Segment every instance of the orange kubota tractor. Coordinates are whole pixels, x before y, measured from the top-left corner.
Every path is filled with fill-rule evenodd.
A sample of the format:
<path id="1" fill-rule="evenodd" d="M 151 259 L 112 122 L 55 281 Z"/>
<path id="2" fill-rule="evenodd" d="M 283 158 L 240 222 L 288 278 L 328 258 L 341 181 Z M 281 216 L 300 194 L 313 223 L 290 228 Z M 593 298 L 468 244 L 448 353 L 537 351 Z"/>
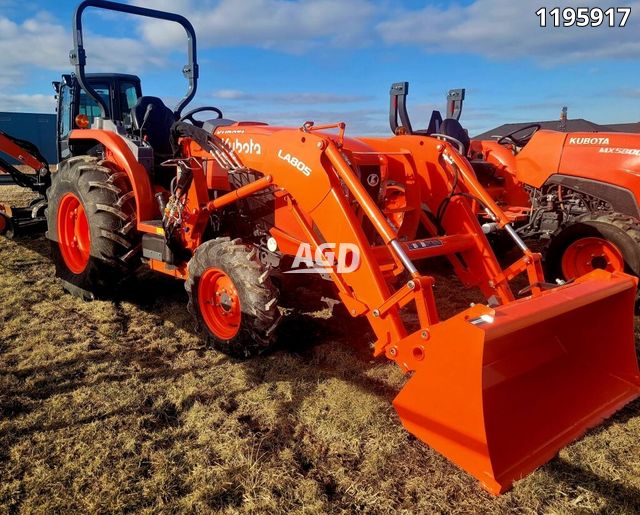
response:
<path id="1" fill-rule="evenodd" d="M 466 90 L 449 91 L 445 120 L 435 111 L 426 134 L 442 133 L 455 143 L 468 158 L 480 182 L 507 214 L 521 237 L 545 241 L 544 257 L 545 273 L 549 279 L 567 281 L 597 269 L 621 271 L 640 277 L 640 135 L 620 133 L 569 133 L 542 129 L 538 123 L 522 127 L 495 140 L 470 140 L 459 122 Z M 406 115 L 407 82 L 392 85 L 392 110 L 395 102 Z M 392 130 L 411 128 L 410 122 L 400 121 Z M 483 227 L 490 233 L 497 227 L 490 222 Z"/>
<path id="2" fill-rule="evenodd" d="M 497 494 L 553 456 L 563 446 L 640 394 L 640 381 L 633 339 L 633 302 L 637 281 L 628 275 L 597 270 L 568 285 L 548 289 L 543 279 L 539 255 L 531 252 L 512 230 L 502 212 L 480 187 L 472 193 L 486 203 L 488 213 L 513 236 L 523 250 L 522 258 L 502 271 L 465 196 L 451 194 L 464 160 L 449 143 L 433 138 L 346 139 L 344 123 L 320 127 L 308 122 L 295 129 L 224 119 L 219 109 L 205 107 L 181 114 L 197 90 L 196 36 L 190 23 L 179 15 L 105 1 L 87 0 L 80 4 L 74 16 L 72 61 L 80 84 L 102 109 L 91 128 L 73 130 L 68 137 L 72 156 L 61 163 L 48 194 L 48 232 L 58 275 L 70 291 L 85 297 L 110 294 L 140 265 L 185 281 L 190 309 L 207 340 L 218 350 L 242 358 L 267 350 L 275 341 L 280 314 L 274 275 L 291 271 L 306 247 L 317 257 L 308 261 L 324 270 L 350 315 L 366 317 L 376 336 L 374 354 L 392 359 L 410 378 L 393 403 L 405 428 L 479 479 L 490 491 Z M 155 97 L 141 97 L 132 110 L 131 125 L 112 121 L 107 105 L 85 81 L 85 56 L 82 40 L 82 14 L 88 6 L 178 22 L 187 32 L 189 63 L 185 68 L 190 90 L 173 111 Z M 478 288 L 488 300 L 441 321 L 433 291 L 434 278 L 418 273 L 414 260 L 448 256 L 465 286 Z M 393 182 L 407 186 L 402 228 L 395 228 L 384 211 L 385 185 Z M 448 198 L 447 214 L 437 229 L 423 214 L 422 205 L 434 210 Z M 508 281 L 523 272 L 531 283 L 525 297 L 516 300 Z M 435 235 L 422 239 L 408 237 L 421 223 Z M 194 112 L 215 112 L 212 120 L 198 121 Z M 412 308 L 419 321 L 402 315 Z"/>

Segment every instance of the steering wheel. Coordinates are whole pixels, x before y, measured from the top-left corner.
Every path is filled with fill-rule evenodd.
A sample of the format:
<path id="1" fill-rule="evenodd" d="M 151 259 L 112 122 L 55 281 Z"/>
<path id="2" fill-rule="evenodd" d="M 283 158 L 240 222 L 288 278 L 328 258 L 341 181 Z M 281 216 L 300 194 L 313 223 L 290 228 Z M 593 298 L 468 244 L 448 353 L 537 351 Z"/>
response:
<path id="1" fill-rule="evenodd" d="M 199 120 L 196 120 L 193 116 L 198 113 L 206 111 L 211 111 L 217 113 L 217 119 L 223 118 L 223 114 L 221 110 L 215 107 L 208 106 L 204 106 L 192 110 L 183 115 L 179 118 L 178 122 L 181 122 L 187 120 L 191 122 L 194 126 L 201 127 L 203 126 L 203 122 Z"/>
<path id="2" fill-rule="evenodd" d="M 512 143 L 518 147 L 523 147 L 529 142 L 532 137 L 537 131 L 541 129 L 541 124 L 532 124 L 527 126 L 520 128 L 502 137 L 498 140 L 498 144 Z M 515 137 L 516 134 L 523 132 L 530 129 L 530 132 L 521 137 Z"/>

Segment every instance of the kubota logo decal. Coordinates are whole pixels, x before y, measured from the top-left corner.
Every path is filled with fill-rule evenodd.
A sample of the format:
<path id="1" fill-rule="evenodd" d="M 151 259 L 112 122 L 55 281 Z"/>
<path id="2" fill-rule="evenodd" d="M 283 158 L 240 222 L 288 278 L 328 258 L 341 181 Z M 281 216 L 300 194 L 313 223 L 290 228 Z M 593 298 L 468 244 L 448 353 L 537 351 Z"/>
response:
<path id="1" fill-rule="evenodd" d="M 215 132 L 218 134 L 244 134 L 246 130 L 242 129 L 224 129 L 226 130 L 221 130 Z"/>
<path id="2" fill-rule="evenodd" d="M 278 149 L 278 157 L 283 160 L 287 162 L 292 166 L 301 172 L 306 176 L 310 176 L 312 169 L 303 162 L 296 157 L 288 153 L 283 153 L 282 149 Z"/>
<path id="3" fill-rule="evenodd" d="M 302 243 L 299 247 L 290 270 L 284 273 L 308 274 L 317 273 L 321 274 L 334 272 L 341 274 L 351 273 L 359 268 L 360 262 L 360 258 L 359 249 L 357 245 L 350 243 L 343 243 L 339 244 L 331 243 L 323 243 L 316 248 L 315 254 L 312 253 L 310 244 L 306 243 Z"/>
<path id="4" fill-rule="evenodd" d="M 569 139 L 569 144 L 574 145 L 609 145 L 609 138 L 605 137 L 574 137 Z"/>
<path id="5" fill-rule="evenodd" d="M 252 138 L 248 142 L 237 139 L 232 141 L 230 138 L 225 138 L 224 141 L 225 145 L 230 149 L 234 151 L 238 154 L 250 154 L 261 155 L 262 153 L 261 144 L 254 142 Z"/>
<path id="6" fill-rule="evenodd" d="M 379 176 L 376 174 L 369 174 L 367 178 L 367 184 L 371 187 L 376 187 L 379 183 Z"/>

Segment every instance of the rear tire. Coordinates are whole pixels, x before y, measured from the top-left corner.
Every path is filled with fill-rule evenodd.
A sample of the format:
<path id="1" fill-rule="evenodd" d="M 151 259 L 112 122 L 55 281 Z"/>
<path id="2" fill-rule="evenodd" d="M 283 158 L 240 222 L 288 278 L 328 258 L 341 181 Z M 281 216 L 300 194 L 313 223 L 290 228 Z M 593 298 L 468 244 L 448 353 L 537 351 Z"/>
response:
<path id="1" fill-rule="evenodd" d="M 585 273 L 597 268 L 622 271 L 640 277 L 640 223 L 633 218 L 617 213 L 607 213 L 584 217 L 577 222 L 564 228 L 554 235 L 545 253 L 545 272 L 549 280 L 570 280 Z"/>
<path id="2" fill-rule="evenodd" d="M 271 348 L 276 340 L 276 328 L 280 319 L 278 307 L 278 291 L 273 284 L 268 272 L 258 259 L 256 250 L 237 241 L 226 238 L 219 238 L 203 243 L 195 252 L 188 265 L 188 278 L 184 285 L 189 297 L 188 309 L 195 319 L 199 330 L 203 332 L 208 343 L 218 351 L 236 358 L 248 358 L 264 352 Z"/>
<path id="3" fill-rule="evenodd" d="M 71 293 L 89 300 L 114 294 L 122 282 L 132 275 L 139 264 L 140 237 L 136 229 L 136 213 L 134 196 L 126 174 L 110 163 L 87 156 L 77 156 L 69 159 L 61 164 L 47 193 L 48 203 L 46 214 L 48 231 L 47 236 L 51 242 L 52 256 L 58 277 L 62 279 L 64 287 Z"/>

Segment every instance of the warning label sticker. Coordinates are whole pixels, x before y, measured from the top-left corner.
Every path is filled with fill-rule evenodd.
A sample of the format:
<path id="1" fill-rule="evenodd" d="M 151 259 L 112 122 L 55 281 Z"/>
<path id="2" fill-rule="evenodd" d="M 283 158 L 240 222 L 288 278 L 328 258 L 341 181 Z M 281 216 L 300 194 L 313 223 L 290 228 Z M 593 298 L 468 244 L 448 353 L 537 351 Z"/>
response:
<path id="1" fill-rule="evenodd" d="M 423 240 L 413 241 L 408 244 L 408 248 L 411 250 L 415 250 L 428 248 L 439 247 L 443 245 L 443 241 L 436 239 L 427 239 Z"/>

